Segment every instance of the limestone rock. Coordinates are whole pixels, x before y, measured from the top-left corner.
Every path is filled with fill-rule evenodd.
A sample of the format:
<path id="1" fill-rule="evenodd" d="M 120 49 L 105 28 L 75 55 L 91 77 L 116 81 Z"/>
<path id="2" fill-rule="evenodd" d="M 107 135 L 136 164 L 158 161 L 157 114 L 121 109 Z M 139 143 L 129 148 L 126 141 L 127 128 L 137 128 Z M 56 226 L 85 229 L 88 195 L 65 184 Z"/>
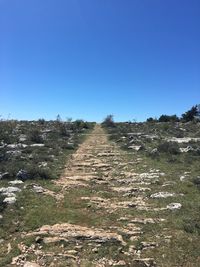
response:
<path id="1" fill-rule="evenodd" d="M 31 144 L 30 147 L 44 147 L 45 145 L 46 144 L 41 144 L 37 143 L 39 144 Z"/>
<path id="2" fill-rule="evenodd" d="M 68 242 L 68 240 L 64 238 L 60 237 L 44 237 L 42 241 L 46 244 L 57 243 L 62 241 L 67 242 Z M 41 241 L 41 238 L 40 239 Z"/>
<path id="3" fill-rule="evenodd" d="M 150 153 L 151 155 L 155 155 L 158 154 L 158 150 L 159 149 L 156 148 L 152 149 Z"/>
<path id="4" fill-rule="evenodd" d="M 126 262 L 122 260 L 118 261 L 120 262 L 113 263 L 113 266 L 121 266 L 119 267 L 123 266 L 127 266 Z"/>
<path id="5" fill-rule="evenodd" d="M 128 149 L 132 149 L 136 151 L 138 151 L 142 149 L 142 146 L 140 145 L 136 146 L 138 145 L 132 145 L 128 147 Z"/>
<path id="6" fill-rule="evenodd" d="M 192 146 L 188 146 L 185 148 L 180 148 L 180 152 L 185 153 L 192 151 L 194 151 L 194 148 Z"/>
<path id="7" fill-rule="evenodd" d="M 7 148 L 13 149 L 22 148 L 26 148 L 27 146 L 27 145 L 20 143 L 16 144 L 9 144 L 8 143 Z"/>
<path id="8" fill-rule="evenodd" d="M 38 229 L 37 231 L 28 233 L 27 236 L 40 235 L 45 235 L 49 234 L 50 236 L 67 238 L 88 240 L 99 243 L 110 242 L 119 242 L 125 245 L 125 243 L 122 238 L 122 236 L 115 233 L 109 232 L 104 231 L 106 230 L 100 229 L 91 228 L 65 223 L 61 224 L 56 224 L 51 226 L 49 225 L 45 225 Z"/>
<path id="9" fill-rule="evenodd" d="M 1 194 L 4 196 L 7 197 L 16 197 L 16 194 L 14 193 L 6 192 Z"/>
<path id="10" fill-rule="evenodd" d="M 22 190 L 17 187 L 3 187 L 1 188 L 0 189 L 0 193 L 10 193 L 19 192 Z"/>
<path id="11" fill-rule="evenodd" d="M 23 181 L 21 180 L 12 180 L 14 181 L 10 181 L 9 184 L 14 185 L 18 185 L 23 184 Z"/>
<path id="12" fill-rule="evenodd" d="M 171 204 L 167 205 L 167 209 L 172 210 L 180 209 L 182 206 L 180 203 L 169 203 Z"/>
<path id="13" fill-rule="evenodd" d="M 16 197 L 14 196 L 10 196 L 12 197 L 7 197 L 2 201 L 5 203 L 10 204 L 14 204 L 16 201 Z"/>
<path id="14" fill-rule="evenodd" d="M 127 193 L 140 192 L 144 192 L 149 191 L 152 189 L 145 187 L 112 187 L 112 190 L 120 193 Z"/>
<path id="15" fill-rule="evenodd" d="M 40 267 L 40 265 L 36 264 L 38 263 L 32 262 L 28 262 L 28 261 L 24 263 L 23 267 Z"/>
<path id="16" fill-rule="evenodd" d="M 37 193 L 43 193 L 45 191 L 43 187 L 38 185 L 33 185 L 32 190 Z"/>
<path id="17" fill-rule="evenodd" d="M 200 138 L 185 137 L 181 138 L 171 137 L 173 138 L 167 138 L 167 141 L 172 142 L 183 143 L 187 143 L 192 142 L 190 141 L 196 142 L 200 141 Z"/>
<path id="18" fill-rule="evenodd" d="M 157 192 L 159 193 L 155 193 L 150 196 L 152 198 L 164 198 L 171 197 L 175 196 L 175 193 L 165 192 Z"/>

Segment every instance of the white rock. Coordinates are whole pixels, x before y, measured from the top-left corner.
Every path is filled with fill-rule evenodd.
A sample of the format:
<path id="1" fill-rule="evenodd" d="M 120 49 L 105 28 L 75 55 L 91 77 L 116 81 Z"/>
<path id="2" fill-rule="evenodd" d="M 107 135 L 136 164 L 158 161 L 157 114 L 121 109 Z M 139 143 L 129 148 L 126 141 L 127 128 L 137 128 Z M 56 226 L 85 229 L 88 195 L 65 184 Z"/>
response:
<path id="1" fill-rule="evenodd" d="M 142 146 L 140 145 L 138 146 L 136 145 L 132 145 L 127 148 L 132 149 L 134 149 L 132 150 L 138 151 L 142 149 Z"/>
<path id="2" fill-rule="evenodd" d="M 188 143 L 192 141 L 196 142 L 200 141 L 200 138 L 195 138 L 189 137 L 179 138 L 173 137 L 171 138 L 167 138 L 166 140 L 170 142 L 184 143 Z"/>
<path id="3" fill-rule="evenodd" d="M 13 193 L 7 192 L 6 193 L 2 193 L 3 196 L 9 197 L 13 197 L 17 196 Z"/>
<path id="4" fill-rule="evenodd" d="M 14 149 L 19 147 L 19 145 L 17 144 L 8 144 L 7 147 L 8 148 Z"/>
<path id="5" fill-rule="evenodd" d="M 38 263 L 30 262 L 25 262 L 23 266 L 24 267 L 40 267 L 40 265 L 36 264 Z"/>
<path id="6" fill-rule="evenodd" d="M 120 261 L 112 264 L 112 266 L 127 266 L 125 261 L 121 260 Z"/>
<path id="7" fill-rule="evenodd" d="M 46 145 L 42 144 L 34 144 L 30 145 L 30 147 L 44 147 Z"/>
<path id="8" fill-rule="evenodd" d="M 180 148 L 180 152 L 185 153 L 192 151 L 194 151 L 194 148 L 190 146 L 185 147 L 187 148 Z"/>
<path id="9" fill-rule="evenodd" d="M 37 193 L 43 193 L 44 192 L 44 188 L 40 186 L 34 185 L 33 186 L 32 190 Z"/>
<path id="10" fill-rule="evenodd" d="M 26 135 L 22 134 L 19 136 L 19 141 L 22 142 L 26 141 L 27 139 Z"/>
<path id="11" fill-rule="evenodd" d="M 154 179 L 159 178 L 159 175 L 156 173 L 142 173 L 138 176 L 142 179 Z"/>
<path id="12" fill-rule="evenodd" d="M 7 197 L 2 201 L 5 203 L 10 204 L 14 204 L 16 201 L 16 197 L 12 196 L 14 197 Z"/>
<path id="13" fill-rule="evenodd" d="M 47 162 L 42 162 L 37 166 L 42 167 L 47 167 Z"/>
<path id="14" fill-rule="evenodd" d="M 175 193 L 165 192 L 157 192 L 159 193 L 155 193 L 150 196 L 152 198 L 163 198 L 172 197 L 176 194 Z"/>
<path id="15" fill-rule="evenodd" d="M 19 180 L 12 180 L 14 181 L 10 181 L 9 184 L 14 185 L 24 184 L 23 183 L 23 181 Z"/>
<path id="16" fill-rule="evenodd" d="M 17 144 L 8 144 L 7 147 L 8 148 L 14 149 L 19 148 L 25 148 L 29 145 L 19 143 Z"/>
<path id="17" fill-rule="evenodd" d="M 167 205 L 167 209 L 172 210 L 179 209 L 183 206 L 179 203 L 169 203 L 171 204 Z"/>
<path id="18" fill-rule="evenodd" d="M 169 182 L 165 182 L 162 186 L 163 187 L 171 186 L 175 184 L 175 182 L 173 181 L 167 181 Z"/>
<path id="19" fill-rule="evenodd" d="M 9 187 L 5 188 L 7 187 L 3 187 L 1 188 L 0 189 L 0 193 L 8 193 L 21 192 L 21 188 L 20 190 L 18 187 Z"/>
<path id="20" fill-rule="evenodd" d="M 183 176 L 180 176 L 180 181 L 184 181 L 187 177 L 185 175 L 181 175 Z"/>
<path id="21" fill-rule="evenodd" d="M 22 153 L 21 150 L 10 150 L 5 153 L 11 156 L 16 157 L 21 156 Z"/>

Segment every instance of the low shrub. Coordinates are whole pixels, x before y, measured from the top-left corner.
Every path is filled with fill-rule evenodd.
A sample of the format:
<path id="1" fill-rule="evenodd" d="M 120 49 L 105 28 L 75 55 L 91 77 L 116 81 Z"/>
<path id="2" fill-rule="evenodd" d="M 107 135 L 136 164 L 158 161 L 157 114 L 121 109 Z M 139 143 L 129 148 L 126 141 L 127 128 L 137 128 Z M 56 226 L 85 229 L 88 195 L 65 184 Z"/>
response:
<path id="1" fill-rule="evenodd" d="M 168 115 L 161 115 L 159 118 L 159 122 L 178 122 L 179 121 L 179 117 L 178 119 L 177 115 L 170 115 L 172 116 Z"/>
<path id="2" fill-rule="evenodd" d="M 113 115 L 108 115 L 104 120 L 102 124 L 107 127 L 114 127 L 115 125 L 113 117 Z"/>
<path id="3" fill-rule="evenodd" d="M 200 176 L 198 176 L 194 178 L 192 182 L 193 182 L 193 184 L 197 186 L 199 189 L 200 187 Z"/>
<path id="4" fill-rule="evenodd" d="M 43 138 L 42 138 L 39 130 L 37 129 L 33 129 L 35 130 L 31 130 L 28 135 L 28 139 L 32 142 L 37 143 L 41 143 L 43 142 Z"/>
<path id="5" fill-rule="evenodd" d="M 51 179 L 53 178 L 51 173 L 49 169 L 47 168 L 41 168 L 37 166 L 29 168 L 28 172 L 29 178 L 30 179 L 40 178 L 43 179 Z"/>
<path id="6" fill-rule="evenodd" d="M 158 151 L 162 153 L 174 154 L 176 155 L 180 153 L 179 146 L 177 143 L 173 142 L 164 142 L 158 145 Z"/>
<path id="7" fill-rule="evenodd" d="M 189 219 L 184 221 L 183 224 L 183 228 L 185 232 L 192 234 L 196 234 L 200 235 L 200 221 L 197 217 L 196 219 Z"/>
<path id="8" fill-rule="evenodd" d="M 69 129 L 68 128 L 66 124 L 61 122 L 58 126 L 58 128 L 60 135 L 66 137 L 70 137 Z"/>
<path id="9" fill-rule="evenodd" d="M 0 212 L 1 212 L 6 208 L 6 204 L 3 202 L 4 198 L 1 194 L 0 196 Z"/>

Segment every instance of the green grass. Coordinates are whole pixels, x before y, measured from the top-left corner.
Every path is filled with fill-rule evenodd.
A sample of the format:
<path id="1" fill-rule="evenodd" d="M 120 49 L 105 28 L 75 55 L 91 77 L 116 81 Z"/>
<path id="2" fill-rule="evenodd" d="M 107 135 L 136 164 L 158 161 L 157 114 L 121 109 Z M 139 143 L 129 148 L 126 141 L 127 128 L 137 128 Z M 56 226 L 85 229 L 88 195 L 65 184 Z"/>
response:
<path id="1" fill-rule="evenodd" d="M 158 182 L 147 185 L 152 191 L 143 193 L 148 203 L 154 207 L 166 207 L 169 203 L 178 202 L 182 204 L 181 210 L 142 211 L 135 208 L 110 210 L 98 206 L 87 200 L 82 200 L 81 197 L 100 197 L 111 200 L 111 202 L 130 201 L 132 197 L 122 197 L 119 193 L 112 191 L 109 185 L 104 184 L 98 185 L 93 182 L 86 188 L 71 189 L 66 192 L 63 200 L 59 203 L 52 197 L 34 193 L 27 189 L 18 195 L 18 199 L 15 205 L 8 207 L 2 212 L 3 219 L 0 223 L 0 235 L 5 241 L 0 247 L 0 267 L 10 263 L 12 258 L 20 253 L 17 244 L 23 241 L 28 246 L 35 242 L 35 237 L 28 237 L 22 238 L 21 233 L 32 231 L 46 224 L 51 225 L 65 222 L 90 227 L 102 228 L 116 232 L 110 227 L 127 228 L 128 222 L 116 220 L 127 215 L 131 218 L 139 217 L 144 218 L 162 218 L 166 221 L 153 224 L 135 224 L 141 227 L 142 234 L 137 241 L 131 241 L 127 235 L 121 233 L 123 238 L 127 243 L 126 247 L 116 244 L 104 244 L 98 248 L 98 253 L 91 252 L 94 246 L 89 246 L 90 241 L 80 242 L 83 246 L 78 255 L 81 259 L 81 266 L 95 266 L 91 261 L 103 258 L 126 261 L 128 266 L 137 266 L 133 262 L 134 255 L 128 256 L 121 251 L 128 252 L 128 245 L 134 245 L 140 250 L 142 241 L 157 241 L 158 247 L 142 251 L 142 257 L 151 257 L 155 259 L 159 267 L 199 267 L 200 233 L 200 192 L 197 177 L 200 173 L 199 156 L 193 153 L 181 154 L 175 154 L 168 150 L 160 152 L 155 158 L 149 155 L 148 151 L 160 144 L 159 140 L 150 141 L 146 138 L 135 142 L 142 142 L 147 150 L 136 152 L 127 148 L 128 133 L 133 132 L 155 133 L 162 138 L 178 135 L 182 131 L 176 128 L 174 124 L 147 124 L 120 124 L 109 130 L 111 140 L 126 148 L 121 152 L 122 162 L 136 162 L 137 158 L 141 158 L 140 162 L 126 166 L 126 172 L 143 173 L 155 169 L 165 173 L 165 176 L 160 176 Z M 52 179 L 60 176 L 66 161 L 75 150 L 63 149 L 57 149 L 55 140 L 57 135 L 53 133 L 53 142 L 48 141 L 48 150 L 46 148 L 25 151 L 36 155 L 40 154 L 41 160 L 48 160 L 48 154 L 44 154 L 52 148 L 57 160 L 47 161 L 51 165 Z M 54 184 L 51 179 L 42 179 L 39 177 L 26 181 L 25 185 L 36 183 L 55 192 L 60 192 L 60 187 Z M 44 251 L 60 252 L 63 244 L 63 251 L 73 249 L 74 243 L 59 242 L 54 245 L 43 245 Z M 176 196 L 163 199 L 150 199 L 149 195 L 161 191 L 174 192 Z M 185 127 L 185 136 L 198 136 L 198 128 L 196 124 L 178 126 Z M 56 266 L 79 266 L 72 260 L 66 258 L 66 261 L 60 260 Z M 113 161 L 113 178 L 118 177 L 119 171 Z M 77 134 L 76 144 L 84 141 L 85 136 Z M 6 243 L 11 243 L 12 251 L 6 256 Z M 191 172 L 185 181 L 179 181 L 184 172 Z M 170 181 L 175 183 L 162 188 L 163 184 Z M 117 179 L 113 182 L 115 186 L 121 185 Z M 127 137 L 124 141 L 116 142 L 123 136 Z M 7 185 L 7 181 L 0 181 L 1 186 Z M 34 156 L 34 164 L 38 164 L 39 160 Z M 164 236 L 171 236 L 170 243 Z M 101 170 L 97 175 L 102 176 Z M 18 160 L 15 164 L 21 164 Z"/>
<path id="2" fill-rule="evenodd" d="M 157 224 L 148 224 L 142 227 L 144 233 L 136 245 L 140 246 L 140 242 L 144 240 L 152 240 L 153 237 L 157 236 L 159 246 L 155 249 L 146 250 L 143 255 L 147 257 L 151 257 L 155 258 L 159 266 L 165 267 L 174 266 L 194 267 L 199 266 L 200 234 L 200 193 L 197 178 L 200 172 L 199 155 L 194 153 L 175 153 L 167 148 L 160 151 L 156 157 L 151 156 L 147 153 L 152 149 L 159 146 L 160 142 L 165 138 L 174 137 L 199 137 L 199 124 L 192 123 L 186 124 L 179 124 L 178 128 L 175 123 L 166 123 L 158 124 L 152 123 L 126 124 L 116 124 L 114 128 L 107 129 L 108 133 L 112 133 L 110 139 L 118 142 L 119 145 L 130 153 L 126 157 L 133 161 L 140 157 L 143 160 L 135 166 L 135 172 L 141 173 L 144 172 L 149 172 L 150 169 L 157 169 L 166 174 L 165 176 L 159 178 L 158 182 L 150 185 L 151 191 L 147 196 L 153 193 L 162 191 L 173 192 L 177 194 L 176 196 L 163 199 L 149 199 L 148 203 L 152 204 L 157 207 L 166 207 L 169 203 L 178 202 L 182 204 L 182 209 L 174 211 L 158 211 L 154 212 L 150 211 L 146 212 L 142 211 L 132 212 L 133 216 L 139 216 L 157 218 L 163 218 L 167 221 Z M 135 132 L 141 132 L 144 134 L 156 134 L 161 139 L 152 141 L 142 137 L 136 137 L 135 143 L 142 141 L 146 151 L 136 152 L 127 149 L 129 141 L 128 133 L 133 133 Z M 172 236 L 170 243 L 164 242 L 163 234 Z M 184 175 L 184 172 L 190 172 L 189 176 L 184 181 L 180 181 L 180 176 Z M 175 183 L 166 187 L 161 186 L 169 180 Z M 199 143 L 191 144 L 200 147 Z M 185 128 L 184 132 L 180 128 Z M 122 135 L 126 138 L 121 139 Z M 183 194 L 183 196 L 178 195 Z"/>

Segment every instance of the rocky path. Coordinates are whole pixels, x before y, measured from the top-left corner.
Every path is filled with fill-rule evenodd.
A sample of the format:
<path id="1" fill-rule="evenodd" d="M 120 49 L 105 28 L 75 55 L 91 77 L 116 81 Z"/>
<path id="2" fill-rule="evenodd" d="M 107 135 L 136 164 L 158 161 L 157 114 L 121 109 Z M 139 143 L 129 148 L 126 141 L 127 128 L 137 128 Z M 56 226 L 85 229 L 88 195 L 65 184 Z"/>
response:
<path id="1" fill-rule="evenodd" d="M 21 255 L 13 259 L 13 265 L 20 266 L 99 266 L 128 266 L 149 267 L 158 266 L 154 258 L 150 257 L 153 254 L 148 252 L 156 249 L 164 241 L 170 239 L 163 229 L 163 236 L 155 235 L 150 226 L 162 225 L 165 221 L 162 217 L 155 215 L 159 212 L 165 211 L 169 207 L 158 207 L 152 202 L 150 197 L 153 184 L 164 174 L 156 170 L 151 170 L 147 173 L 136 173 L 135 166 L 140 159 L 131 157 L 128 153 L 121 151 L 116 144 L 109 141 L 104 129 L 100 125 L 96 125 L 93 131 L 81 145 L 76 152 L 67 163 L 64 175 L 55 184 L 61 189 L 57 194 L 57 200 L 58 209 L 65 204 L 67 208 L 73 211 L 73 216 L 71 220 L 64 220 L 53 225 L 45 225 L 31 232 L 23 233 L 23 238 L 32 238 L 34 241 L 31 246 L 26 245 L 22 242 L 19 246 Z M 72 219 L 78 216 L 79 221 Z M 66 204 L 68 200 L 68 207 Z"/>

